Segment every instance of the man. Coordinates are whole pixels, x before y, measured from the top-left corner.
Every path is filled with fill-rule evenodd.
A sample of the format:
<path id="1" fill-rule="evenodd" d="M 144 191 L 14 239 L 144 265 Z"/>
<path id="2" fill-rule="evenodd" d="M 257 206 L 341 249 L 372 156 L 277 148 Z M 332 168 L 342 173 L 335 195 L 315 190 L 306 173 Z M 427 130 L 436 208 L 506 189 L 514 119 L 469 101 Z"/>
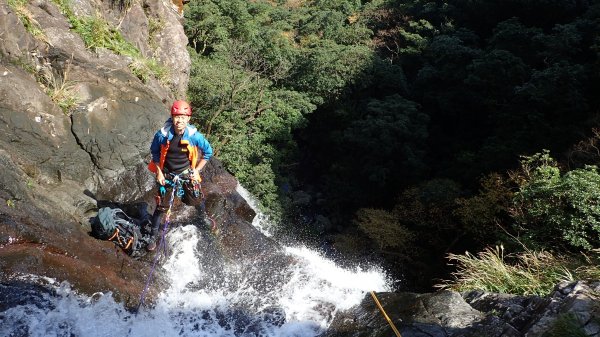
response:
<path id="1" fill-rule="evenodd" d="M 164 214 L 169 206 L 170 199 L 169 194 L 165 193 L 167 188 L 174 188 L 166 185 L 168 180 L 173 181 L 175 175 L 184 180 L 182 201 L 189 205 L 198 205 L 201 201 L 199 186 L 201 179 L 200 172 L 211 157 L 213 152 L 211 146 L 204 136 L 193 126 L 188 124 L 192 114 L 191 106 L 185 101 L 175 101 L 171 108 L 171 118 L 167 120 L 164 126 L 155 134 L 150 148 L 152 159 L 148 166 L 149 170 L 156 174 L 156 178 L 159 188 L 156 198 L 156 207 L 152 219 L 152 238 L 146 249 L 150 251 L 155 250 L 160 225 Z"/>

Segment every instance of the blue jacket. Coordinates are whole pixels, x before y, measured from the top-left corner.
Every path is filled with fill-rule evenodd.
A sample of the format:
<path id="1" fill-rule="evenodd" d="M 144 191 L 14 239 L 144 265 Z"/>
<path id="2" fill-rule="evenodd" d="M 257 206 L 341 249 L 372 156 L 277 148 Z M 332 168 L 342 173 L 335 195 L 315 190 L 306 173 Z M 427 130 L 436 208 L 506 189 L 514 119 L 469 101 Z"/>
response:
<path id="1" fill-rule="evenodd" d="M 187 145 L 188 157 L 192 168 L 196 166 L 201 155 L 203 159 L 208 160 L 212 157 L 213 151 L 211 146 L 204 136 L 198 131 L 196 127 L 192 125 L 188 125 L 184 131 L 181 140 L 181 144 Z M 152 157 L 152 159 L 148 166 L 149 170 L 156 174 L 158 168 L 163 169 L 167 153 L 170 143 L 174 136 L 174 132 L 171 117 L 165 123 L 163 127 L 155 133 L 150 149 Z"/>

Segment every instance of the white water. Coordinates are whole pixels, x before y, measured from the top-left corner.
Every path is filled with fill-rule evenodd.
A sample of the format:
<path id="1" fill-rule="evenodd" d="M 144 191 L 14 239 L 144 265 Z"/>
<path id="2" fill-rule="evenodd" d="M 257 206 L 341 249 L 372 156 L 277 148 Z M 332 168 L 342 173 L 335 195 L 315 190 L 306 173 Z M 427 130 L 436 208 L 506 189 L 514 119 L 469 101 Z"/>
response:
<path id="1" fill-rule="evenodd" d="M 252 225 L 258 229 L 262 233 L 266 236 L 270 237 L 271 233 L 267 230 L 270 226 L 269 218 L 263 213 L 259 211 L 258 202 L 250 193 L 249 191 L 239 184 L 238 184 L 236 188 L 236 192 L 237 192 L 243 197 L 253 210 L 257 213 L 253 220 Z"/>
<path id="2" fill-rule="evenodd" d="M 389 283 L 384 273 L 376 268 L 370 270 L 344 269 L 315 252 L 304 247 L 284 247 L 273 261 L 240 264 L 230 261 L 211 268 L 207 267 L 208 251 L 205 242 L 210 239 L 210 234 L 200 232 L 193 224 L 172 229 L 168 235 L 170 250 L 169 258 L 163 264 L 163 273 L 170 276 L 170 287 L 160 295 L 153 308 L 144 308 L 136 315 L 129 312 L 119 303 L 114 302 L 110 293 L 96 295 L 92 298 L 76 294 L 66 283 L 62 284 L 47 279 L 49 288 L 55 289 L 56 295 L 43 294 L 43 299 L 31 304 L 17 306 L 0 313 L 0 337 L 16 336 L 47 337 L 156 336 L 296 336 L 300 337 L 317 336 L 327 328 L 336 312 L 349 308 L 359 303 L 368 291 L 390 291 Z"/>

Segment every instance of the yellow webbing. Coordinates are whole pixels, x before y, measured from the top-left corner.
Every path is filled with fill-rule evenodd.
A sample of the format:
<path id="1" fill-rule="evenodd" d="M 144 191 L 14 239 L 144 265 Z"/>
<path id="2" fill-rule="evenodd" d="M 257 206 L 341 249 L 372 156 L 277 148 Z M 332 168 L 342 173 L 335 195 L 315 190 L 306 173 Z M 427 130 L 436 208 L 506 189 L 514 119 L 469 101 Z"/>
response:
<path id="1" fill-rule="evenodd" d="M 380 303 L 374 291 L 370 291 L 371 295 L 379 309 L 382 314 L 389 324 L 396 335 L 397 337 L 401 337 L 401 335 L 390 318 L 389 318 L 384 309 Z"/>
<path id="2" fill-rule="evenodd" d="M 123 249 L 127 249 L 130 248 L 131 245 L 133 241 L 133 237 L 129 238 L 129 239 L 126 245 Z"/>
<path id="3" fill-rule="evenodd" d="M 106 240 L 112 241 L 110 240 L 112 240 L 116 237 L 118 238 L 119 231 L 118 228 L 115 228 L 115 231 L 111 237 Z"/>

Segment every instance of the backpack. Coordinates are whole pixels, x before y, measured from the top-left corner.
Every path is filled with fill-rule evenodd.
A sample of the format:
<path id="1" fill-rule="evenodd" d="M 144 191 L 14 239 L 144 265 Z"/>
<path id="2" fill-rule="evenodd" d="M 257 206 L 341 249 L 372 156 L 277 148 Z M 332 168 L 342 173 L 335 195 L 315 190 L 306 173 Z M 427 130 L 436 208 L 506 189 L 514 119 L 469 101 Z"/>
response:
<path id="1" fill-rule="evenodd" d="M 97 217 L 91 223 L 92 230 L 91 234 L 98 239 L 112 241 L 129 255 L 134 255 L 141 247 L 143 241 L 144 241 L 139 224 L 125 213 L 122 209 L 118 208 L 103 207 L 99 209 Z"/>

